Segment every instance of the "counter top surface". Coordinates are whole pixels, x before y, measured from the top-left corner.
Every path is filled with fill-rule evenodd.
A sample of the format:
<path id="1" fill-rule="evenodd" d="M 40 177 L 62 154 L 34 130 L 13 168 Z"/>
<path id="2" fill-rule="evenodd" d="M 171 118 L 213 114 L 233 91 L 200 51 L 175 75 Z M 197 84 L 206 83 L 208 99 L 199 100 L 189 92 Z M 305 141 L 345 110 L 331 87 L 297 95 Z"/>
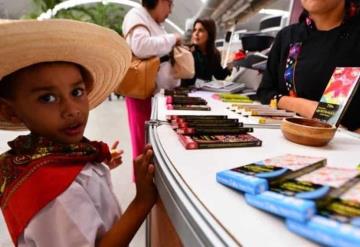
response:
<path id="1" fill-rule="evenodd" d="M 192 193 L 197 202 L 214 220 L 222 228 L 239 244 L 246 246 L 317 246 L 316 244 L 294 234 L 286 228 L 284 220 L 249 206 L 245 201 L 243 194 L 222 185 L 216 182 L 215 176 L 218 171 L 227 169 L 287 153 L 323 157 L 327 158 L 327 166 L 356 167 L 360 162 L 360 141 L 358 137 L 349 135 L 340 131 L 336 133 L 335 137 L 326 147 L 309 147 L 290 142 L 283 137 L 280 129 L 255 129 L 253 135 L 262 140 L 262 147 L 186 150 L 178 139 L 176 134 L 166 123 L 155 128 L 159 143 L 169 160 L 169 164 L 175 173 L 174 178 L 182 181 L 188 193 Z M 157 96 L 158 119 L 163 120 L 166 115 L 174 114 L 175 111 L 166 111 L 163 97 Z M 224 110 L 227 106 L 208 101 L 212 108 L 211 112 L 200 112 L 206 115 L 224 114 Z M 193 114 L 192 112 L 176 111 L 176 114 Z M 209 97 L 209 93 L 203 93 Z"/>

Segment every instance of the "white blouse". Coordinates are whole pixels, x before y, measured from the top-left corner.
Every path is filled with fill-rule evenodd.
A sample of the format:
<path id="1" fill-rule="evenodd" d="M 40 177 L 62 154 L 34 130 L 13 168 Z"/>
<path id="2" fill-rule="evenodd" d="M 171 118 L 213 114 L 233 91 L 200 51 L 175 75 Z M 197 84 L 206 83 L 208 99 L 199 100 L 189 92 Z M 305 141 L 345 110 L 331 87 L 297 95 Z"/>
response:
<path id="1" fill-rule="evenodd" d="M 148 58 L 152 56 L 158 56 L 160 57 L 169 54 L 176 43 L 176 38 L 175 34 L 167 34 L 163 26 L 159 24 L 153 19 L 145 8 L 141 6 L 142 7 L 132 8 L 126 15 L 123 22 L 122 29 L 125 36 L 132 27 L 138 24 L 144 24 L 150 31 L 143 27 L 137 27 L 127 36 L 127 41 L 134 55 L 140 58 Z M 180 85 L 180 80 L 176 79 L 172 76 L 170 62 L 164 62 L 160 64 L 160 68 L 157 77 L 157 85 L 158 89 L 164 88 L 168 90 Z"/>
<path id="2" fill-rule="evenodd" d="M 35 215 L 25 229 L 23 233 L 19 238 L 18 247 L 27 247 L 31 246 L 42 247 L 46 247 L 50 246 L 55 247 L 71 247 L 94 246 L 97 239 L 109 230 L 122 213 L 116 198 L 112 190 L 109 169 L 103 165 L 95 165 L 87 164 L 82 170 L 68 189 Z"/>

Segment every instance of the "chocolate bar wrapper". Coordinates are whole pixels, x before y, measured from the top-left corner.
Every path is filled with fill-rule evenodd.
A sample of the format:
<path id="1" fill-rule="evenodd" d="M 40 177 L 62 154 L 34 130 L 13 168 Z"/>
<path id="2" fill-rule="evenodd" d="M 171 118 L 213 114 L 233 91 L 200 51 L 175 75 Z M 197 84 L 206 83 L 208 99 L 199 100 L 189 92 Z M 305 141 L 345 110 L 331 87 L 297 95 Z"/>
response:
<path id="1" fill-rule="evenodd" d="M 171 90 L 165 89 L 164 91 L 164 95 L 167 96 L 182 95 L 187 96 L 191 91 L 190 89 L 184 88 L 178 88 Z"/>
<path id="2" fill-rule="evenodd" d="M 228 119 L 191 119 L 177 118 L 176 121 L 177 123 L 181 123 L 198 124 L 207 124 L 214 123 L 212 124 L 230 123 L 237 123 L 240 121 L 237 119 L 232 119 L 226 118 Z"/>
<path id="3" fill-rule="evenodd" d="M 210 127 L 198 126 L 200 127 L 196 127 L 190 128 L 192 127 L 179 128 L 175 131 L 179 134 L 186 135 L 224 135 L 245 134 L 249 132 L 253 132 L 253 128 L 245 127 L 232 127 L 234 126 L 228 127 L 220 127 L 218 126 Z"/>
<path id="4" fill-rule="evenodd" d="M 188 120 L 196 119 L 197 120 L 205 120 L 222 119 L 226 119 L 228 118 L 227 115 L 168 115 L 167 118 L 168 121 L 174 120 L 181 119 L 181 121 Z"/>
<path id="5" fill-rule="evenodd" d="M 212 109 L 208 106 L 200 105 L 174 105 L 168 104 L 167 107 L 168 110 L 184 110 L 201 111 L 209 111 Z"/>
<path id="6" fill-rule="evenodd" d="M 218 182 L 238 190 L 251 194 L 258 194 L 268 190 L 271 183 L 281 182 L 285 179 L 290 179 L 298 177 L 325 165 L 326 159 L 319 157 L 314 157 L 290 154 L 278 156 L 262 160 L 249 164 L 237 167 L 232 169 L 221 171 L 216 174 L 216 178 Z"/>
<path id="7" fill-rule="evenodd" d="M 289 230 L 299 235 L 311 240 L 319 243 L 326 246 L 347 247 L 356 247 L 360 246 L 360 228 L 355 226 L 338 222 L 324 217 L 319 216 L 315 216 L 310 220 L 306 222 L 301 222 L 293 220 L 287 220 L 286 224 Z"/>
<path id="8" fill-rule="evenodd" d="M 193 136 L 179 135 L 179 139 L 186 149 L 197 149 L 218 148 L 242 147 L 250 147 L 261 146 L 262 142 L 257 138 L 251 135 L 247 134 L 241 134 L 239 135 L 199 135 Z"/>
<path id="9" fill-rule="evenodd" d="M 270 186 L 270 190 L 257 195 L 246 195 L 246 199 L 248 203 L 256 207 L 274 214 L 294 220 L 303 222 L 310 219 L 317 211 L 317 206 L 328 203 L 331 197 L 335 196 L 347 189 L 357 180 L 358 171 L 355 169 L 348 169 L 329 167 L 323 167 L 312 172 L 295 179 L 290 179 Z"/>
<path id="10" fill-rule="evenodd" d="M 292 220 L 287 220 L 287 225 L 290 230 L 300 235 L 324 245 L 335 246 L 360 246 L 360 188 L 359 175 L 351 181 L 356 181 L 348 189 L 339 196 L 333 197 L 324 205 L 318 207 L 318 213 L 308 221 L 304 223 Z"/>
<path id="11" fill-rule="evenodd" d="M 360 79 L 360 67 L 337 67 L 334 71 L 329 81 L 327 86 L 324 91 L 317 108 L 314 113 L 313 118 L 317 119 L 324 122 L 328 123 L 337 127 L 339 124 L 359 85 Z"/>
<path id="12" fill-rule="evenodd" d="M 167 96 L 166 99 L 166 103 L 169 104 L 178 104 L 195 105 L 206 105 L 207 103 L 207 101 L 199 97 L 195 97 L 179 96 Z"/>

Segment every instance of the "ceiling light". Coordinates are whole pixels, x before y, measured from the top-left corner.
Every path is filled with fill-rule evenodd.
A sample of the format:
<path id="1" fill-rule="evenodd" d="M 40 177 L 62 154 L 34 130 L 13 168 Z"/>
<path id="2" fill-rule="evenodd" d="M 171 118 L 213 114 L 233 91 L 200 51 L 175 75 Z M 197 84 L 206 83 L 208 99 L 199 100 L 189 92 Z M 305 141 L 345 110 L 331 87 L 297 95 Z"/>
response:
<path id="1" fill-rule="evenodd" d="M 258 12 L 261 14 L 277 15 L 280 16 L 289 16 L 289 12 L 287 11 L 276 9 L 262 9 Z"/>

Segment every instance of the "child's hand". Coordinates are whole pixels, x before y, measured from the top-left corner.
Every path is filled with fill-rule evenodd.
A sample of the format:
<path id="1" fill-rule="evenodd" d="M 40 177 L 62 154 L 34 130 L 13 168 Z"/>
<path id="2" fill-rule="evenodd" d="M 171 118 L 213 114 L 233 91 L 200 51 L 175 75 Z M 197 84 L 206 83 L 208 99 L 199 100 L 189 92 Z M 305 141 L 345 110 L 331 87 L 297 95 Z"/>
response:
<path id="1" fill-rule="evenodd" d="M 111 155 L 111 160 L 105 162 L 111 170 L 115 168 L 121 164 L 122 164 L 122 158 L 123 150 L 117 149 L 117 147 L 119 143 L 119 141 L 115 141 L 112 146 L 110 151 Z"/>
<path id="2" fill-rule="evenodd" d="M 153 181 L 154 174 L 155 168 L 152 162 L 153 154 L 152 146 L 148 143 L 145 147 L 144 152 L 135 159 L 134 164 L 134 172 L 135 176 L 137 193 L 135 199 L 143 204 L 145 204 L 148 206 L 152 206 L 155 202 L 157 198 L 157 190 Z"/>

